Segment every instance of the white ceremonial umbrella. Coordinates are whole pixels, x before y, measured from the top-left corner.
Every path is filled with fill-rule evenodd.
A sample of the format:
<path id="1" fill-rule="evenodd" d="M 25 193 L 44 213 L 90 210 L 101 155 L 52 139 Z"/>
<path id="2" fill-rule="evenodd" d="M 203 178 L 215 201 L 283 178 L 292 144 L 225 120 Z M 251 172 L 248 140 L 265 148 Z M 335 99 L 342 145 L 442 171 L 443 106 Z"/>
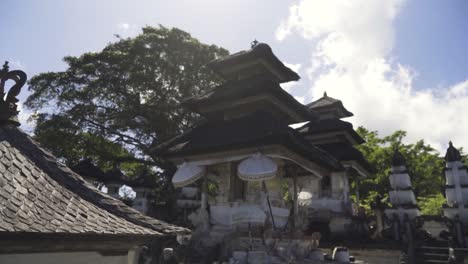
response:
<path id="1" fill-rule="evenodd" d="M 173 186 L 177 188 L 186 186 L 196 181 L 202 177 L 205 174 L 206 170 L 204 166 L 199 166 L 192 163 L 184 162 L 178 169 L 174 175 L 172 179 Z"/>
<path id="2" fill-rule="evenodd" d="M 264 155 L 260 153 L 257 153 L 252 156 L 242 161 L 238 166 L 238 175 L 242 180 L 249 181 L 262 181 L 270 179 L 274 177 L 278 171 L 278 167 L 274 160 L 269 157 Z"/>

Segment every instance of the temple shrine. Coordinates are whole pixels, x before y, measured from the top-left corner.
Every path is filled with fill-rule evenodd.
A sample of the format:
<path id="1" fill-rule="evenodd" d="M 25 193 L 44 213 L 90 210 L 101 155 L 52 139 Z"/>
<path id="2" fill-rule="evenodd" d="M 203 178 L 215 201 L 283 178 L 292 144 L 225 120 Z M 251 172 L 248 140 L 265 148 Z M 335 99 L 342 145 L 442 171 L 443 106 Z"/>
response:
<path id="1" fill-rule="evenodd" d="M 327 230 L 329 235 L 350 233 L 352 224 L 352 216 L 357 213 L 350 197 L 349 179 L 358 179 L 369 175 L 370 167 L 361 154 L 353 146 L 364 142 L 349 123 L 340 119 L 353 115 L 339 101 L 324 94 L 322 98 L 305 106 L 281 88 L 280 84 L 298 80 L 299 76 L 278 59 L 267 44 L 254 43 L 251 48 L 211 62 L 208 66 L 224 79 L 223 83 L 204 94 L 185 99 L 183 106 L 200 115 L 203 119 L 192 128 L 161 145 L 159 152 L 179 167 L 172 179 L 174 187 L 181 189 L 181 198 L 177 203 L 194 227 L 193 240 L 198 241 L 200 248 L 218 248 L 220 253 L 226 256 L 236 255 L 248 248 L 261 259 L 268 254 L 267 247 L 273 247 L 274 239 L 280 237 L 289 239 L 284 242 L 291 246 L 312 247 L 313 239 L 308 238 L 306 243 L 299 242 L 302 238 Z M 324 258 L 321 254 L 311 255 L 312 250 L 304 250 L 303 258 Z M 308 123 L 296 129 L 289 125 L 302 122 Z"/>

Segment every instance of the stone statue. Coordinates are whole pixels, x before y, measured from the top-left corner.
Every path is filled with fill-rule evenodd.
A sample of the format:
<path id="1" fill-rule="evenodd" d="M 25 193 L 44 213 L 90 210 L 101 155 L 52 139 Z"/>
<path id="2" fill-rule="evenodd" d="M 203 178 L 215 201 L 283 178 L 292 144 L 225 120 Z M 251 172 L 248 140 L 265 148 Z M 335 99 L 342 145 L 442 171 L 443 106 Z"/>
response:
<path id="1" fill-rule="evenodd" d="M 17 105 L 18 99 L 16 98 L 19 94 L 27 79 L 27 75 L 23 71 L 17 70 L 9 71 L 8 62 L 5 62 L 1 71 L 0 69 L 0 91 L 1 95 L 0 102 L 0 122 L 9 122 L 19 126 L 19 122 L 17 118 L 18 111 L 17 110 Z M 10 89 L 5 99 L 5 83 L 10 80 L 16 82 Z"/>

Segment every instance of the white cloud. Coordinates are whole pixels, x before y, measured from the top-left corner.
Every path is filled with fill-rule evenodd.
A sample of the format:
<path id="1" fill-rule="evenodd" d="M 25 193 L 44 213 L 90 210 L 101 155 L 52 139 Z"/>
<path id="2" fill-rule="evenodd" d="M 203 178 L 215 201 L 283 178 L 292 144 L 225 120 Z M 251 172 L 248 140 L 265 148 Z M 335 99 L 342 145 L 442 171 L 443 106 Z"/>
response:
<path id="1" fill-rule="evenodd" d="M 140 32 L 140 28 L 139 26 L 135 24 L 131 24 L 123 22 L 117 25 L 118 33 L 124 37 L 131 37 L 136 35 Z"/>
<path id="2" fill-rule="evenodd" d="M 412 84 L 417 72 L 408 66 L 399 64 L 390 56 L 393 47 L 395 31 L 393 23 L 398 11 L 403 7 L 404 1 L 400 0 L 379 1 L 369 0 L 345 1 L 336 0 L 318 1 L 301 0 L 290 7 L 289 17 L 280 24 L 275 35 L 280 41 L 292 34 L 298 34 L 312 44 L 312 53 L 310 64 L 305 70 L 312 86 L 307 94 L 317 100 L 326 89 L 328 95 L 342 100 L 346 107 L 356 115 L 350 120 L 356 125 L 363 125 L 370 129 L 379 131 L 382 136 L 399 129 L 408 131 L 407 141 L 413 142 L 421 138 L 443 152 L 449 140 L 453 140 L 455 145 L 468 149 L 468 136 L 463 132 L 468 130 L 468 121 L 466 117 L 468 104 L 468 79 L 451 87 L 435 89 L 415 90 Z"/>
<path id="3" fill-rule="evenodd" d="M 17 108 L 19 112 L 18 115 L 18 121 L 20 122 L 22 130 L 29 134 L 32 134 L 35 126 L 35 120 L 29 118 L 35 114 L 29 110 L 28 110 L 20 103 L 18 103 L 18 108 Z"/>
<path id="4" fill-rule="evenodd" d="M 119 29 L 123 31 L 125 31 L 129 30 L 130 26 L 128 23 L 119 23 L 118 26 Z"/>
<path id="5" fill-rule="evenodd" d="M 289 82 L 281 84 L 281 87 L 286 91 L 290 93 L 294 89 L 292 88 L 298 85 L 298 83 L 296 82 Z M 289 68 L 297 73 L 299 73 L 300 70 L 302 66 L 301 64 L 295 64 L 285 63 L 284 62 L 285 66 L 289 67 Z M 306 97 L 302 97 L 303 101 L 305 98 Z"/>
<path id="6" fill-rule="evenodd" d="M 303 96 L 294 96 L 295 99 L 302 104 L 306 103 L 305 102 L 305 97 Z"/>

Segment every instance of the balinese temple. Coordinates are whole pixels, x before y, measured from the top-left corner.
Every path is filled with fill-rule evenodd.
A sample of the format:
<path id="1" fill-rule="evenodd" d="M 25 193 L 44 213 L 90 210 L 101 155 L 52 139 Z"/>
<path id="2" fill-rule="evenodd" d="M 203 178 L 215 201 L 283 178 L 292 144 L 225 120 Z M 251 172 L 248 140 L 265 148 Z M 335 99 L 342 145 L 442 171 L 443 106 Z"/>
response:
<path id="1" fill-rule="evenodd" d="M 86 180 L 59 161 L 19 128 L 16 96 L 26 81 L 26 75 L 20 71 L 9 71 L 6 65 L 0 72 L 0 94 L 5 95 L 5 84 L 14 83 L 5 97 L 0 98 L 0 264 L 21 264 L 36 263 L 40 264 L 117 263 L 137 264 L 142 247 L 151 243 L 162 245 L 171 241 L 176 241 L 177 234 L 188 234 L 189 230 L 146 216 L 126 205 L 121 201 L 101 192 Z M 155 251 L 156 256 L 161 252 Z"/>
<path id="2" fill-rule="evenodd" d="M 445 157 L 446 164 L 445 175 L 446 183 L 445 190 L 446 200 L 447 204 L 443 207 L 444 215 L 452 221 L 454 230 L 453 229 L 454 236 L 459 247 L 466 247 L 467 243 L 468 219 L 468 172 L 467 167 L 463 164 L 460 152 L 450 142 Z"/>
<path id="3" fill-rule="evenodd" d="M 360 179 L 367 177 L 371 174 L 372 170 L 369 164 L 364 158 L 361 152 L 354 147 L 365 142 L 355 131 L 352 124 L 341 119 L 353 116 L 351 112 L 346 109 L 341 101 L 331 97 L 325 92 L 322 97 L 306 106 L 317 117 L 298 129 L 297 129 L 310 143 L 332 155 L 336 159 L 340 162 L 344 169 L 343 171 L 337 171 L 329 175 L 325 175 L 320 179 L 306 179 L 312 182 L 306 185 L 314 189 L 302 189 L 299 195 L 300 202 L 308 207 L 309 216 L 311 222 L 316 224 L 321 222 L 330 223 L 330 228 L 332 233 L 345 232 L 346 225 L 350 224 L 350 218 L 351 212 L 357 213 L 350 199 L 350 181 L 354 181 L 356 185 L 356 198 L 359 202 L 359 195 L 358 188 Z"/>
<path id="4" fill-rule="evenodd" d="M 391 171 L 389 177 L 391 189 L 389 193 L 391 208 L 385 209 L 385 214 L 391 223 L 392 227 L 394 230 L 394 238 L 397 240 L 403 239 L 401 235 L 406 231 L 404 225 L 409 224 L 408 221 L 412 220 L 420 215 L 420 211 L 417 205 L 415 196 L 412 187 L 410 177 L 408 173 L 405 160 L 402 154 L 397 149 L 393 155 Z"/>
<path id="5" fill-rule="evenodd" d="M 268 45 L 255 43 L 250 50 L 244 51 L 213 61 L 208 65 L 226 81 L 202 95 L 189 98 L 183 102 L 184 106 L 200 115 L 203 119 L 200 123 L 182 134 L 162 144 L 158 150 L 163 156 L 177 165 L 178 169 L 172 179 L 174 186 L 196 197 L 197 192 L 201 192 L 199 209 L 189 216 L 195 227 L 194 238 L 207 247 L 217 245 L 221 247 L 223 254 L 228 255 L 249 248 L 253 250 L 264 245 L 268 239 L 279 235 L 283 237 L 298 238 L 309 231 L 309 223 L 308 208 L 301 205 L 299 201 L 301 191 L 310 191 L 311 195 L 321 192 L 322 196 L 305 197 L 312 200 L 323 196 L 321 183 L 333 181 L 334 191 L 344 194 L 336 197 L 340 205 L 348 203 L 348 189 L 345 177 L 347 169 L 343 162 L 348 158 L 338 159 L 328 152 L 314 145 L 313 141 L 306 139 L 309 131 L 298 131 L 290 127 L 291 124 L 305 122 L 320 122 L 321 113 L 300 103 L 280 87 L 281 83 L 298 80 L 299 76 L 280 61 L 273 53 Z"/>

